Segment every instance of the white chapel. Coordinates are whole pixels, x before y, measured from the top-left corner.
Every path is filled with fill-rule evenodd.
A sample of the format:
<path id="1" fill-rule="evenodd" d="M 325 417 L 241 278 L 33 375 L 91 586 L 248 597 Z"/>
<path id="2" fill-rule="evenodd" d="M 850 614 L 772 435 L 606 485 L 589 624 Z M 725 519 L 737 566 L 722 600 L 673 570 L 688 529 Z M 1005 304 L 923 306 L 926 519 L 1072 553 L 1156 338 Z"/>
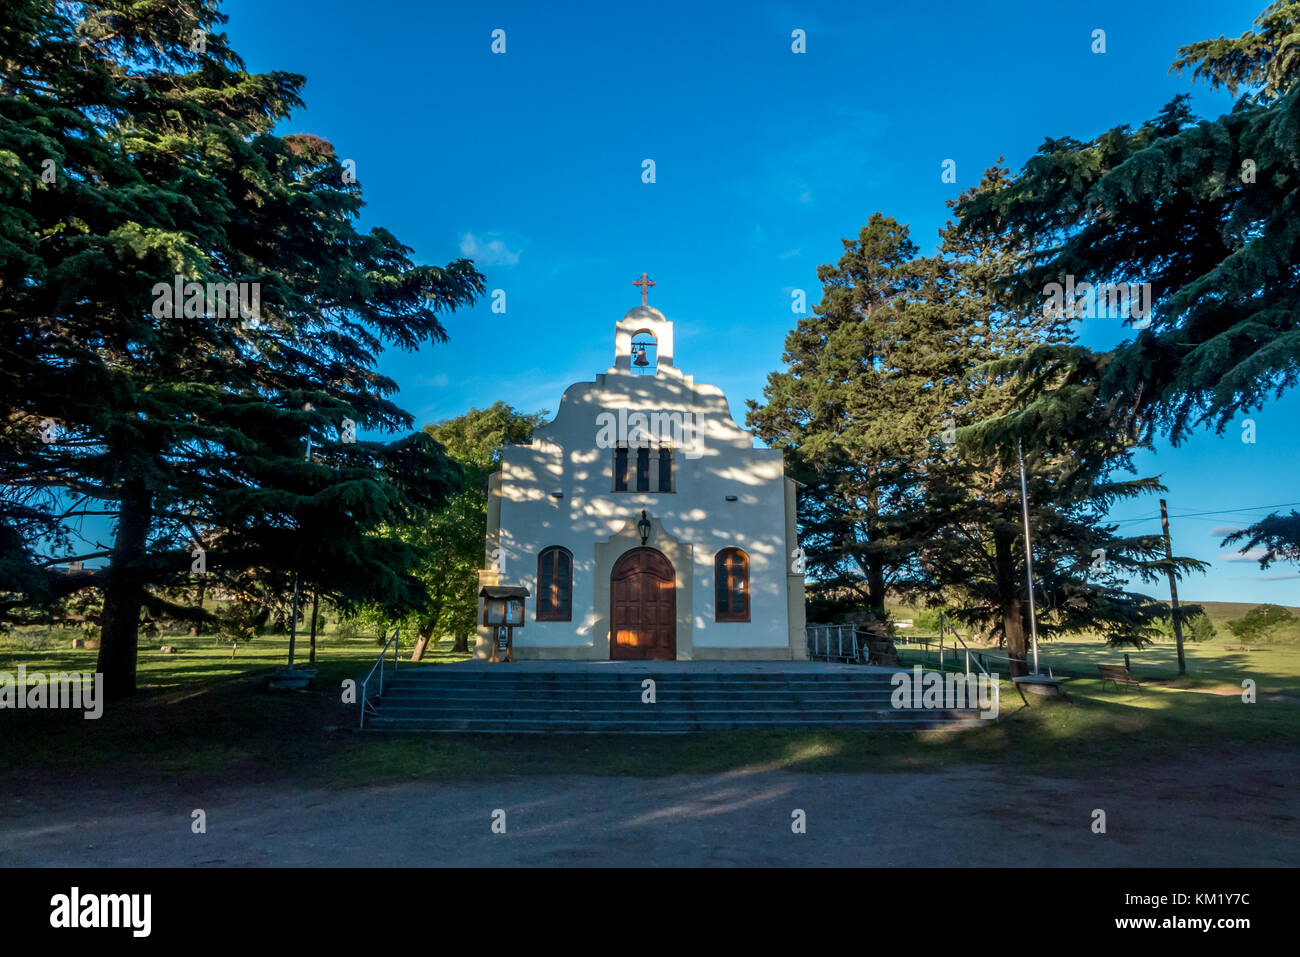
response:
<path id="1" fill-rule="evenodd" d="M 699 383 L 676 367 L 672 323 L 644 301 L 648 283 L 642 275 L 643 302 L 616 324 L 614 365 L 591 381 L 575 383 L 564 392 L 554 421 L 537 429 L 528 444 L 505 446 L 499 471 L 490 478 L 485 559 L 479 585 L 494 591 L 505 585 L 525 588 L 523 625 L 512 632 L 515 659 L 805 660 L 803 557 L 796 538 L 796 483 L 785 475 L 781 450 L 755 448 L 753 436 L 733 419 L 726 396 L 716 387 Z M 481 598 L 476 657 L 485 659 L 492 652 L 493 629 L 485 623 Z"/>

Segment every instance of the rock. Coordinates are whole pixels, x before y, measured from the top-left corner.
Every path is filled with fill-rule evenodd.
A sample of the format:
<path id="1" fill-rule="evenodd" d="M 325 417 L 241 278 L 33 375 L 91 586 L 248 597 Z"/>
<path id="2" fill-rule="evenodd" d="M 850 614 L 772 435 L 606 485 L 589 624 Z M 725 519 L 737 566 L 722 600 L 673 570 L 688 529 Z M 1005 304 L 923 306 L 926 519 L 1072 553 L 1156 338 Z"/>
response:
<path id="1" fill-rule="evenodd" d="M 98 650 L 100 647 L 100 639 L 86 639 L 84 645 L 85 648 L 89 650 Z"/>
<path id="2" fill-rule="evenodd" d="M 892 641 L 887 638 L 880 640 L 868 640 L 867 644 L 869 653 L 868 658 L 868 663 L 888 667 L 899 666 L 899 661 L 896 648 Z"/>

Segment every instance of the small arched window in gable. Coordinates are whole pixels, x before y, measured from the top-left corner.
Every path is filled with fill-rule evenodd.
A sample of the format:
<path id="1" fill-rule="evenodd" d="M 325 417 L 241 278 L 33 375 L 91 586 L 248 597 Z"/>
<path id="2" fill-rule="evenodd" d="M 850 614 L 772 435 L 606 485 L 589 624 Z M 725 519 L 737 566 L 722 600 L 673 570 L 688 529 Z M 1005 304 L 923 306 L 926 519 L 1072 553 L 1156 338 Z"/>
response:
<path id="1" fill-rule="evenodd" d="M 647 331 L 642 331 L 633 336 L 631 344 L 631 368 L 634 374 L 657 375 L 657 340 L 653 334 Z"/>
<path id="2" fill-rule="evenodd" d="M 716 554 L 715 561 L 715 619 L 720 622 L 748 622 L 750 617 L 749 563 L 747 554 L 739 548 L 726 548 Z"/>
<path id="3" fill-rule="evenodd" d="M 545 548 L 539 555 L 538 566 L 536 617 L 537 621 L 571 621 L 572 571 L 572 555 L 567 549 L 557 546 Z"/>

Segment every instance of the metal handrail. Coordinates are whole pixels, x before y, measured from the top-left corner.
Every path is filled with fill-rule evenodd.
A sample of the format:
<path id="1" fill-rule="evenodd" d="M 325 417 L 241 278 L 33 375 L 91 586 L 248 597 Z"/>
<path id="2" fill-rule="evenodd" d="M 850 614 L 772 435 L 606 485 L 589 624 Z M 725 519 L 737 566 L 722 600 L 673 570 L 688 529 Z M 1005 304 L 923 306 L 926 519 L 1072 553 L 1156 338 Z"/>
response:
<path id="1" fill-rule="evenodd" d="M 852 624 L 827 625 L 813 624 L 805 627 L 805 645 L 811 657 L 837 658 L 847 661 L 860 662 L 861 658 L 857 637 L 858 627 Z M 845 629 L 848 629 L 849 639 L 847 652 L 844 641 Z M 835 640 L 835 653 L 831 652 L 830 642 L 833 633 Z M 825 651 L 821 650 L 819 637 L 825 641 Z"/>
<path id="2" fill-rule="evenodd" d="M 965 651 L 966 663 L 966 673 L 970 674 L 971 651 L 946 615 L 940 611 L 939 616 L 941 637 L 945 627 L 957 640 Z M 978 654 L 975 660 L 976 665 L 986 678 L 992 679 Z M 940 660 L 942 666 L 942 653 Z"/>
<path id="3" fill-rule="evenodd" d="M 982 664 L 987 660 L 1002 660 L 1010 666 L 1014 661 L 1029 669 L 1031 660 L 1026 656 L 1014 657 L 994 653 L 988 650 L 976 649 L 969 652 L 975 657 L 977 664 Z M 914 637 L 901 637 L 900 640 L 906 645 L 918 645 L 927 651 L 933 646 L 940 643 L 928 638 Z M 1068 677 L 1089 677 L 1089 675 L 1071 671 L 1062 671 Z M 1054 666 L 1048 666 L 1049 677 L 1054 677 Z"/>
<path id="4" fill-rule="evenodd" d="M 378 679 L 379 689 L 376 698 L 382 696 L 385 666 L 385 658 L 389 645 L 393 645 L 393 671 L 397 671 L 400 642 L 400 631 L 396 627 L 388 639 L 380 653 L 376 662 L 362 682 L 361 687 L 362 693 L 360 697 L 360 727 L 364 729 L 364 721 L 368 709 L 371 714 L 376 714 L 378 709 L 369 701 L 368 685 L 378 669 Z"/>

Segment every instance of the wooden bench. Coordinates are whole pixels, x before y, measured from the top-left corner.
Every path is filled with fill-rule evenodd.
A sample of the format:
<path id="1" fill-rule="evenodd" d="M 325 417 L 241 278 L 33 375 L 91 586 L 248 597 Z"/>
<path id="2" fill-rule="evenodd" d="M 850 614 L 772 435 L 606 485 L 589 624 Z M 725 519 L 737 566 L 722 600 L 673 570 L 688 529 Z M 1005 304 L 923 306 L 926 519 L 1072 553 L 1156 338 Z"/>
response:
<path id="1" fill-rule="evenodd" d="M 1132 675 L 1128 667 L 1120 665 L 1097 665 L 1103 689 L 1107 681 L 1113 683 L 1118 690 L 1119 685 L 1134 685 L 1141 688 L 1141 680 Z"/>

